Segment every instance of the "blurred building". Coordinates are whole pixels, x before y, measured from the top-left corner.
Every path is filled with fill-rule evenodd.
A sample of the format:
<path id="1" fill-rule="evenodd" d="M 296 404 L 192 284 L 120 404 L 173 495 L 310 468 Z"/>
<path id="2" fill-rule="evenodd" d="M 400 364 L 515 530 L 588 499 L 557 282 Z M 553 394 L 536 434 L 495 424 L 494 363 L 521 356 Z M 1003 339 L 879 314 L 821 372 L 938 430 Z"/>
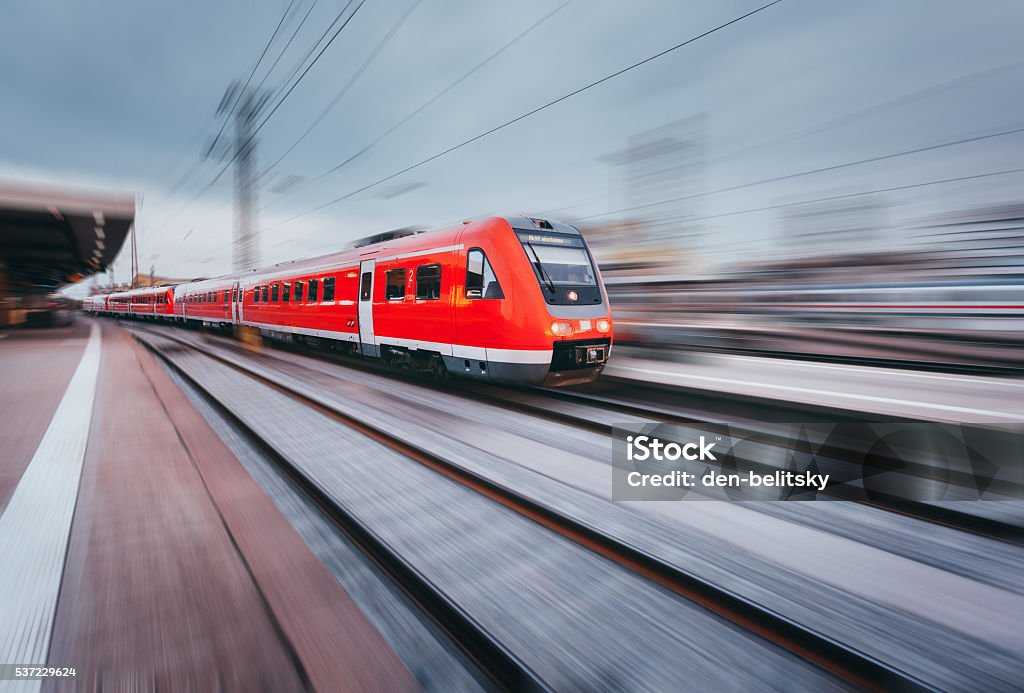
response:
<path id="1" fill-rule="evenodd" d="M 780 214 L 781 232 L 779 243 L 781 254 L 790 257 L 802 257 L 852 253 L 861 254 L 893 250 L 895 243 L 885 227 L 883 205 L 875 194 L 838 200 L 817 201 L 784 205 Z"/>
<path id="2" fill-rule="evenodd" d="M 629 216 L 612 217 L 608 223 L 588 227 L 587 234 L 597 253 L 619 258 L 619 262 L 635 271 L 671 264 L 684 270 L 692 269 L 706 232 L 699 218 L 703 216 L 703 201 L 705 161 L 705 117 L 697 115 L 630 136 L 625 149 L 599 158 L 611 166 L 609 202 Z"/>
<path id="3" fill-rule="evenodd" d="M 918 258 L 921 265 L 937 273 L 944 273 L 951 276 L 1001 276 L 1007 278 L 1024 276 L 1024 202 L 980 207 L 923 219 L 912 231 L 915 244 L 919 250 Z"/>

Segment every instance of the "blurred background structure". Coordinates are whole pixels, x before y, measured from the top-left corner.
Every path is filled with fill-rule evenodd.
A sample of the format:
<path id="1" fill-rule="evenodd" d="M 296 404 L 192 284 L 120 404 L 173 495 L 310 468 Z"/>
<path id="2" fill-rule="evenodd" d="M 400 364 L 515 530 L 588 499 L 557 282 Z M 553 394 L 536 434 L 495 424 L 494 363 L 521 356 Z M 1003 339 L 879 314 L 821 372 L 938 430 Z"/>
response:
<path id="1" fill-rule="evenodd" d="M 0 186 L 0 327 L 25 323 L 46 325 L 69 323 L 72 302 L 59 290 L 75 286 L 105 270 L 113 263 L 129 233 L 135 214 L 135 196 L 32 185 L 6 183 Z"/>

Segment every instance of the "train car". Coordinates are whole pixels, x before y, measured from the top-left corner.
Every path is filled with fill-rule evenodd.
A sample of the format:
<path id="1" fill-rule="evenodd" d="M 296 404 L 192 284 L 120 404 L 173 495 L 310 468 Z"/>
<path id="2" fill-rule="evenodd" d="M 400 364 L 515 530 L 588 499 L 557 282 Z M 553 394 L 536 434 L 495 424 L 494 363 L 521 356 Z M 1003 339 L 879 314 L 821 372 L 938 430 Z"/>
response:
<path id="1" fill-rule="evenodd" d="M 83 302 L 83 309 L 94 314 L 99 314 L 145 318 L 173 318 L 173 287 L 147 287 L 88 297 Z"/>
<path id="2" fill-rule="evenodd" d="M 233 318 L 231 300 L 229 295 L 236 279 L 230 277 L 219 278 L 181 284 L 175 287 L 173 299 L 174 305 L 173 315 L 179 320 L 218 326 L 226 326 L 238 323 Z"/>
<path id="3" fill-rule="evenodd" d="M 163 286 L 134 289 L 129 291 L 131 311 L 130 315 L 155 319 L 165 319 L 173 316 L 173 288 Z"/>
<path id="4" fill-rule="evenodd" d="M 197 325 L 251 328 L 269 336 L 313 343 L 325 341 L 348 352 L 397 367 L 499 383 L 525 385 L 561 385 L 592 381 L 602 371 L 611 351 L 613 337 L 611 313 L 605 288 L 586 242 L 576 228 L 558 222 L 519 216 L 488 218 L 424 233 L 394 232 L 370 237 L 343 251 L 326 256 L 284 263 L 255 271 L 165 287 L 115 293 L 104 298 L 107 314 L 162 317 Z"/>
<path id="5" fill-rule="evenodd" d="M 355 354 L 401 368 L 448 374 L 499 383 L 529 385 L 560 385 L 594 380 L 604 367 L 612 346 L 612 321 L 606 292 L 588 247 L 578 229 L 558 222 L 512 215 L 490 218 L 419 234 L 409 232 L 381 234 L 336 254 L 281 264 L 248 273 L 178 285 L 174 291 L 174 316 L 181 321 L 217 326 L 248 326 L 271 336 L 310 342 L 327 340 Z"/>
<path id="6" fill-rule="evenodd" d="M 130 292 L 126 291 L 112 293 L 106 296 L 106 313 L 115 316 L 127 316 L 131 314 L 131 297 Z"/>

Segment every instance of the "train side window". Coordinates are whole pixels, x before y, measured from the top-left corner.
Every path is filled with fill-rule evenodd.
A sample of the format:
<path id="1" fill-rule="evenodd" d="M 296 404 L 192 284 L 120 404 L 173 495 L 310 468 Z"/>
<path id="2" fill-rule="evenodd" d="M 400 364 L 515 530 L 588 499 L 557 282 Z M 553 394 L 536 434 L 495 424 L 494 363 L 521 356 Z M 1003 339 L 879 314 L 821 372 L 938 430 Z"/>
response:
<path id="1" fill-rule="evenodd" d="M 261 301 L 265 303 L 269 302 L 269 286 L 267 285 L 262 286 Z"/>
<path id="2" fill-rule="evenodd" d="M 296 302 L 299 302 L 303 301 L 303 292 L 304 282 L 300 281 L 296 281 L 294 284 L 293 300 Z"/>
<path id="3" fill-rule="evenodd" d="M 254 288 L 253 293 L 253 303 L 259 303 L 260 301 L 260 293 L 261 289 L 258 286 Z"/>
<path id="4" fill-rule="evenodd" d="M 315 279 L 310 279 L 308 285 L 307 300 L 311 302 L 315 302 L 318 300 L 318 296 L 319 280 Z"/>
<path id="5" fill-rule="evenodd" d="M 323 280 L 323 289 L 322 302 L 330 302 L 334 300 L 335 288 L 335 277 L 325 277 Z"/>
<path id="6" fill-rule="evenodd" d="M 385 298 L 388 300 L 400 300 L 404 299 L 407 272 L 405 268 L 387 270 L 385 274 Z"/>
<path id="7" fill-rule="evenodd" d="M 360 301 L 367 301 L 371 300 L 372 290 L 372 272 L 366 272 L 362 273 L 360 283 Z"/>
<path id="8" fill-rule="evenodd" d="M 282 291 L 281 298 L 282 302 L 290 302 L 290 294 L 291 284 L 286 282 L 282 284 Z"/>
<path id="9" fill-rule="evenodd" d="M 467 298 L 500 299 L 504 298 L 503 292 L 486 256 L 481 249 L 471 249 L 468 254 L 467 261 L 466 287 L 465 294 Z"/>
<path id="10" fill-rule="evenodd" d="M 271 302 L 279 302 L 279 297 L 280 285 L 276 283 L 271 285 Z"/>
<path id="11" fill-rule="evenodd" d="M 417 285 L 416 298 L 423 300 L 439 300 L 441 292 L 441 264 L 432 264 L 419 266 L 416 271 L 416 281 Z"/>

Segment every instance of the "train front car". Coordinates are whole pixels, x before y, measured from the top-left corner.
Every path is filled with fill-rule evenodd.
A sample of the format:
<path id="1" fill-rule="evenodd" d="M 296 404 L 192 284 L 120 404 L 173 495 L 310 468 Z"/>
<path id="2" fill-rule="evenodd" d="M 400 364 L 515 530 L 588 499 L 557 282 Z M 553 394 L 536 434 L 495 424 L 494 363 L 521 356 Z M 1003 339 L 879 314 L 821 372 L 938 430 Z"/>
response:
<path id="1" fill-rule="evenodd" d="M 610 353 L 613 335 L 609 301 L 594 260 L 580 232 L 571 226 L 550 220 L 513 216 L 468 223 L 459 239 L 466 255 L 466 279 L 462 296 L 456 298 L 456 340 L 461 343 L 486 343 L 486 363 L 456 356 L 445 359 L 449 372 L 505 384 L 559 386 L 593 381 L 602 371 Z"/>

